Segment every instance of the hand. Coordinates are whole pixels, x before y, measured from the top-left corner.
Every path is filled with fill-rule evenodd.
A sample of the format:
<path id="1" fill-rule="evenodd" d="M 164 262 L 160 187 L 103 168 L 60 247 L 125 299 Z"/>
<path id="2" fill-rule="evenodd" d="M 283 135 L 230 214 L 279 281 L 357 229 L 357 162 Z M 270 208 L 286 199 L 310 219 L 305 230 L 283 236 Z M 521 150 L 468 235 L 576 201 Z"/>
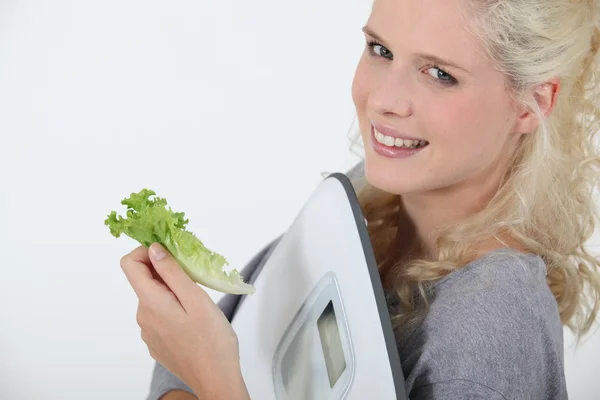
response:
<path id="1" fill-rule="evenodd" d="M 142 245 L 121 259 L 121 267 L 139 299 L 137 321 L 141 329 L 141 337 L 147 345 L 151 356 L 191 388 L 199 398 L 222 399 L 250 399 L 241 374 L 238 343 L 237 337 L 228 320 L 207 293 L 187 276 L 170 253 L 156 242 L 148 249 Z"/>

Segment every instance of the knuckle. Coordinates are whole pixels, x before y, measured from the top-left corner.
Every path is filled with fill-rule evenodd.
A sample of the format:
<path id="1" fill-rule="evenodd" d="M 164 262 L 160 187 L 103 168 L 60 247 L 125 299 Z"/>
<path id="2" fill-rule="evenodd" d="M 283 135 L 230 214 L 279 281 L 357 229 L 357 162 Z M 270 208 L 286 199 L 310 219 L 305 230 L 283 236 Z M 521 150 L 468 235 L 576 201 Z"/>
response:
<path id="1" fill-rule="evenodd" d="M 144 319 L 142 315 L 138 312 L 136 315 L 136 322 L 141 328 L 144 324 Z"/>
<path id="2" fill-rule="evenodd" d="M 129 265 L 130 259 L 130 254 L 128 254 L 121 257 L 120 261 L 120 265 L 122 269 L 128 268 L 127 267 L 128 263 Z"/>
<path id="3" fill-rule="evenodd" d="M 173 266 L 171 265 L 168 266 L 168 267 L 162 270 L 162 274 L 169 280 L 175 279 L 177 275 L 176 274 Z"/>
<path id="4" fill-rule="evenodd" d="M 136 315 L 136 321 L 138 325 L 142 328 L 146 326 L 148 316 L 144 309 L 138 309 L 138 311 Z"/>
<path id="5" fill-rule="evenodd" d="M 153 314 L 153 310 L 142 302 L 139 302 L 137 311 L 136 316 L 136 321 L 140 327 L 140 328 L 148 330 L 152 327 Z"/>
<path id="6" fill-rule="evenodd" d="M 144 252 L 147 252 L 147 249 L 142 245 L 139 246 L 129 253 L 122 256 L 120 260 L 120 265 L 122 269 L 127 268 L 130 264 L 138 259 L 143 257 Z"/>

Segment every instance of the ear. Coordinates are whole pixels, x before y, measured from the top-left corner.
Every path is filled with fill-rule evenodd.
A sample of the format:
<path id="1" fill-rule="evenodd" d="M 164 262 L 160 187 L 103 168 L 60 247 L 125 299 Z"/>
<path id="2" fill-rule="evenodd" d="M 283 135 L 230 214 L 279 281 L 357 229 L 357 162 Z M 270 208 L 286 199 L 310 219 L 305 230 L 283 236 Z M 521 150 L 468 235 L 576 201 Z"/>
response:
<path id="1" fill-rule="evenodd" d="M 555 77 L 533 88 L 532 97 L 539 107 L 543 116 L 548 119 L 556 104 L 557 97 L 560 90 L 560 79 Z M 524 105 L 520 105 L 519 115 L 516 122 L 514 131 L 521 134 L 530 133 L 534 131 L 539 124 L 536 114 L 528 107 Z"/>

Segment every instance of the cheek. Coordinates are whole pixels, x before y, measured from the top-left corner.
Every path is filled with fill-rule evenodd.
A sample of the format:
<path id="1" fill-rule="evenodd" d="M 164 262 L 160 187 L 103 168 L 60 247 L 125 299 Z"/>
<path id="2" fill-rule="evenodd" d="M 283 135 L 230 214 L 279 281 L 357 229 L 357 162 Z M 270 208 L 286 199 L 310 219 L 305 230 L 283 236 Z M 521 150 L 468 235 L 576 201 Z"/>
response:
<path id="1" fill-rule="evenodd" d="M 470 149 L 476 152 L 485 152 L 486 148 L 504 142 L 506 135 L 501 134 L 507 121 L 507 112 L 506 105 L 489 99 L 497 99 L 497 97 L 482 98 L 481 96 L 472 96 L 457 94 L 453 96 L 449 96 L 442 101 L 432 102 L 432 107 L 428 108 L 430 112 L 428 120 L 431 125 L 424 128 L 433 134 L 432 139 L 444 142 L 444 147 L 459 148 L 463 151 Z"/>
<path id="2" fill-rule="evenodd" d="M 368 74 L 366 70 L 366 66 L 362 57 L 360 60 L 355 71 L 354 77 L 352 83 L 352 98 L 358 113 L 360 114 L 366 112 L 366 104 L 368 96 L 369 91 L 368 84 Z"/>
<path id="3" fill-rule="evenodd" d="M 369 71 L 369 67 L 364 60 L 364 55 L 359 62 L 355 72 L 352 84 L 352 97 L 360 128 L 364 140 L 366 135 L 370 133 L 370 124 L 367 112 L 367 105 L 369 96 L 373 82 L 372 78 L 373 74 Z"/>

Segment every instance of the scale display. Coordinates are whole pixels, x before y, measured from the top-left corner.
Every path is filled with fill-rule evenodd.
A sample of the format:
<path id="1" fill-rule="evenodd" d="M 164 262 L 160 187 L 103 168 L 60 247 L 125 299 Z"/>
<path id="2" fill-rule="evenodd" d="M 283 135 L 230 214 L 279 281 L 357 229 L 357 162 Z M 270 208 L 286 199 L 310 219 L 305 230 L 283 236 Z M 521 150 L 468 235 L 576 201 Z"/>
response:
<path id="1" fill-rule="evenodd" d="M 275 353 L 273 375 L 276 396 L 277 400 L 337 399 L 342 398 L 351 385 L 354 369 L 354 356 L 345 314 L 340 297 L 339 289 L 334 273 L 328 272 L 311 293 L 284 335 Z"/>

